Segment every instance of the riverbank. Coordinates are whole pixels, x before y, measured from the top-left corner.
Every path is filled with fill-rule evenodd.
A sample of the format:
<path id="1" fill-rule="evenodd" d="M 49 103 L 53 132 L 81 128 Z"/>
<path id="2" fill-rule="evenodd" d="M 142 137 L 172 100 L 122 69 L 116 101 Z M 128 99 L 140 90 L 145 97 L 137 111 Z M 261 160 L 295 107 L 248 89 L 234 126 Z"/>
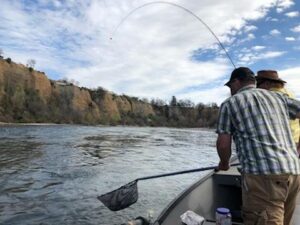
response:
<path id="1" fill-rule="evenodd" d="M 68 124 L 63 124 L 47 123 L 14 123 L 0 122 L 0 126 L 43 126 L 58 125 L 66 125 Z"/>

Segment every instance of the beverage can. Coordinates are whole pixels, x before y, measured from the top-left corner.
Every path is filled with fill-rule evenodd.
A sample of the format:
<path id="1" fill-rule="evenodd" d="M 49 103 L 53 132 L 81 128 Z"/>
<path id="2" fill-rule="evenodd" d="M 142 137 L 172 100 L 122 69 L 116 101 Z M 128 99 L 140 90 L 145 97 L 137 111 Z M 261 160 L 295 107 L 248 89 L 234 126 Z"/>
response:
<path id="1" fill-rule="evenodd" d="M 216 225 L 231 225 L 232 223 L 231 218 L 231 214 L 229 209 L 227 208 L 226 208 L 221 207 L 216 209 Z"/>

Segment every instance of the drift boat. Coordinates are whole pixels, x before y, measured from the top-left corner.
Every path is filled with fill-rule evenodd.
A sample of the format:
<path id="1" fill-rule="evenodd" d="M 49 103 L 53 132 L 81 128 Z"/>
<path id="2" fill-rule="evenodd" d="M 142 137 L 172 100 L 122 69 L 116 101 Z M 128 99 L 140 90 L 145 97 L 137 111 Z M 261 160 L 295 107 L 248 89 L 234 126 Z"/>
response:
<path id="1" fill-rule="evenodd" d="M 203 177 L 200 180 L 189 187 L 174 199 L 162 212 L 155 221 L 150 224 L 153 225 L 183 225 L 180 216 L 189 210 L 190 210 L 201 216 L 205 219 L 203 225 L 209 225 L 216 224 L 215 215 L 216 208 L 223 207 L 230 209 L 232 217 L 232 225 L 242 225 L 243 223 L 241 212 L 242 201 L 241 182 L 241 175 L 236 166 L 232 166 L 228 171 L 220 171 L 216 172 L 213 170 L 210 171 Z M 293 225 L 300 225 L 300 199 L 298 196 L 296 209 L 294 213 Z M 128 223 L 129 224 L 145 225 L 149 223 L 141 217 L 136 220 Z"/>

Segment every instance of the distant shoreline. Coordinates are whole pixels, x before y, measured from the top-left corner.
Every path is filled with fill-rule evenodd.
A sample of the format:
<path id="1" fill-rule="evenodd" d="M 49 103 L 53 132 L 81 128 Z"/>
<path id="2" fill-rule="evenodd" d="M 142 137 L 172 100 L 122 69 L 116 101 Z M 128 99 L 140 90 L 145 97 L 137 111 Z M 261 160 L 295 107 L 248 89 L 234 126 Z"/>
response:
<path id="1" fill-rule="evenodd" d="M 11 125 L 24 126 L 28 125 L 37 126 L 56 125 L 67 125 L 65 124 L 48 123 L 14 123 L 0 122 L 0 126 Z"/>
<path id="2" fill-rule="evenodd" d="M 106 127 L 145 127 L 149 127 L 153 128 L 153 126 L 146 126 L 130 125 L 105 125 L 101 124 L 93 125 L 79 124 L 75 124 L 69 123 L 71 124 L 65 123 L 16 123 L 0 122 L 0 129 L 1 127 L 10 126 L 21 126 L 19 127 L 26 126 L 87 126 Z M 215 128 L 205 127 L 177 127 L 159 126 L 154 126 L 156 128 L 167 128 L 186 129 L 213 129 Z"/>

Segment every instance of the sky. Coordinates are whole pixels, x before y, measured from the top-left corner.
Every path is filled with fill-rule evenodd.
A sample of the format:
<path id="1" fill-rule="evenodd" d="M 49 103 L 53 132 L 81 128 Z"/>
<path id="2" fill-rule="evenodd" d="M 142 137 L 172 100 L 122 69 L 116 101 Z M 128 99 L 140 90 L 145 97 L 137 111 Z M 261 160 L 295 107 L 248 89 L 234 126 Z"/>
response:
<path id="1" fill-rule="evenodd" d="M 0 0 L 0 48 L 5 58 L 10 57 L 14 62 L 26 64 L 30 58 L 36 60 L 35 69 L 45 72 L 50 80 L 67 79 L 87 88 L 101 87 L 120 95 L 124 94 L 141 98 L 160 99 L 169 102 L 174 95 L 178 100 L 190 100 L 196 103 L 220 103 L 230 96 L 230 90 L 224 86 L 234 68 L 217 39 L 221 42 L 236 67 L 247 66 L 255 72 L 264 69 L 277 70 L 281 78 L 287 82 L 287 86 L 300 100 L 300 0 L 200 0 L 169 0 L 169 4 L 161 1 L 157 3 L 147 0 Z"/>

